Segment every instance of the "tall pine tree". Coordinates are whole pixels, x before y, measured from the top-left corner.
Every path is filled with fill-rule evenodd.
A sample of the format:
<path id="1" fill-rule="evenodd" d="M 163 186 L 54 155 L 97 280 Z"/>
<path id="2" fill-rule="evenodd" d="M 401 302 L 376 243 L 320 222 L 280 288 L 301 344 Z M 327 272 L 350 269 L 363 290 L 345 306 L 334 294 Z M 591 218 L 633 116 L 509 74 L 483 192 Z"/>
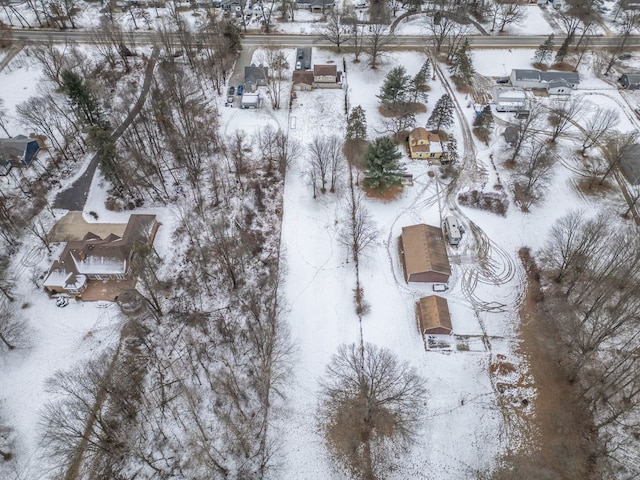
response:
<path id="1" fill-rule="evenodd" d="M 366 154 L 364 164 L 366 171 L 364 183 L 366 188 L 371 188 L 380 191 L 384 191 L 393 186 L 401 185 L 401 178 L 403 170 L 399 162 L 402 155 L 388 137 L 382 137 L 375 140 L 369 147 Z"/>
<path id="2" fill-rule="evenodd" d="M 453 115 L 453 103 L 451 98 L 448 94 L 444 94 L 436 103 L 427 123 L 427 127 L 437 131 L 441 130 L 442 127 L 450 127 L 453 123 L 454 118 Z"/>
<path id="3" fill-rule="evenodd" d="M 351 110 L 347 120 L 347 125 L 346 140 L 366 140 L 367 136 L 367 124 L 364 109 L 359 105 Z"/>
<path id="4" fill-rule="evenodd" d="M 62 83 L 64 91 L 69 98 L 71 103 L 75 108 L 79 117 L 88 125 L 102 127 L 101 122 L 100 113 L 97 102 L 94 98 L 92 93 L 89 88 L 79 75 L 70 70 L 64 70 L 61 75 Z"/>
<path id="5" fill-rule="evenodd" d="M 468 39 L 465 39 L 455 52 L 449 66 L 449 70 L 452 76 L 456 76 L 468 83 L 471 81 L 473 73 L 475 72 L 469 53 L 470 45 Z"/>
<path id="6" fill-rule="evenodd" d="M 552 33 L 537 49 L 534 54 L 534 62 L 538 64 L 545 64 L 551 57 L 553 53 L 554 41 L 553 42 L 554 36 Z"/>
<path id="7" fill-rule="evenodd" d="M 395 107 L 400 104 L 406 102 L 410 80 L 410 76 L 406 75 L 406 69 L 402 66 L 398 66 L 391 70 L 387 76 L 381 88 L 380 94 L 378 97 L 383 105 L 389 107 Z"/>

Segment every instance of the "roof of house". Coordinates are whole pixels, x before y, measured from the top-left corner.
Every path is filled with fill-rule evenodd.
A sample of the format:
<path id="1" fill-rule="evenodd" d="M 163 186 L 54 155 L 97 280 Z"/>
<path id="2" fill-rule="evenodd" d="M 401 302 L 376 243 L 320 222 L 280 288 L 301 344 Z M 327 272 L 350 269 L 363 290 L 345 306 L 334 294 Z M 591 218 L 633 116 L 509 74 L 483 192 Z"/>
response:
<path id="1" fill-rule="evenodd" d="M 22 135 L 19 135 L 12 138 L 0 138 L 0 160 L 2 163 L 11 162 L 11 164 L 15 166 L 24 165 L 29 165 L 37 153 L 40 149 L 40 146 L 37 140 L 33 138 L 28 138 Z"/>
<path id="2" fill-rule="evenodd" d="M 563 80 L 574 85 L 580 83 L 580 78 L 578 73 L 574 72 L 548 71 L 542 71 L 527 69 L 512 69 L 516 80 L 531 81 L 538 81 L 546 83 L 559 80 Z"/>
<path id="3" fill-rule="evenodd" d="M 329 7 L 334 5 L 334 0 L 296 0 L 296 3 L 300 5 L 304 5 L 324 7 Z"/>
<path id="4" fill-rule="evenodd" d="M 450 331 L 452 330 L 452 326 L 447 301 L 445 298 L 435 295 L 429 295 L 431 296 L 422 297 L 418 302 L 420 325 L 422 333 L 427 329 L 442 328 L 448 329 Z"/>
<path id="5" fill-rule="evenodd" d="M 451 270 L 442 230 L 438 227 L 422 224 L 415 225 L 402 228 L 402 242 L 404 250 L 405 267 L 407 275 L 431 271 L 451 275 Z"/>
<path id="6" fill-rule="evenodd" d="M 337 67 L 335 64 L 331 65 L 318 65 L 314 65 L 313 74 L 315 76 L 337 76 Z"/>
<path id="7" fill-rule="evenodd" d="M 640 144 L 634 144 L 623 147 L 622 151 L 622 155 L 620 159 L 619 166 L 626 179 L 632 184 L 636 185 L 640 184 Z"/>
<path id="8" fill-rule="evenodd" d="M 411 132 L 409 136 L 409 141 L 411 152 L 434 152 L 443 151 L 442 145 L 440 141 L 439 135 L 429 131 L 422 127 L 416 127 Z"/>
<path id="9" fill-rule="evenodd" d="M 497 86 L 492 89 L 492 94 L 495 102 L 504 102 L 502 101 L 512 102 L 519 101 L 524 102 L 526 99 L 526 94 L 522 88 L 516 87 L 501 87 Z"/>
<path id="10" fill-rule="evenodd" d="M 626 77 L 628 82 L 631 83 L 639 83 L 640 81 L 640 73 L 625 73 L 620 77 Z"/>
<path id="11" fill-rule="evenodd" d="M 292 77 L 293 85 L 300 84 L 312 85 L 314 80 L 314 72 L 309 70 L 294 70 Z"/>
<path id="12" fill-rule="evenodd" d="M 145 244 L 153 241 L 157 224 L 155 215 L 146 215 L 134 214 L 130 216 L 122 237 L 111 233 L 103 239 L 89 231 L 82 240 L 68 242 L 65 247 L 58 261 L 55 261 L 45 281 L 45 285 L 59 285 L 60 279 L 64 277 L 67 284 L 73 280 L 73 276 L 109 274 L 124 274 L 127 270 L 132 251 L 135 245 L 139 243 Z"/>
<path id="13" fill-rule="evenodd" d="M 251 65 L 252 66 L 245 66 L 244 72 L 245 82 L 251 82 L 256 83 L 259 81 L 265 81 L 268 76 L 268 67 Z"/>

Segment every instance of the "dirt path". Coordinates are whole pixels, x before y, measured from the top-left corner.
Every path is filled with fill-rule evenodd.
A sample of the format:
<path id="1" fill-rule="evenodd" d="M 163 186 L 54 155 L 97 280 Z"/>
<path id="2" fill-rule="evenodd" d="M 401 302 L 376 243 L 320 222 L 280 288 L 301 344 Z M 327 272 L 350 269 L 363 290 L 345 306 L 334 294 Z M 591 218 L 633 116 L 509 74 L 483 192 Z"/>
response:
<path id="1" fill-rule="evenodd" d="M 551 319 L 540 311 L 541 294 L 537 269 L 526 253 L 521 252 L 521 259 L 526 269 L 528 282 L 527 290 L 521 310 L 520 352 L 529 365 L 529 374 L 533 377 L 536 390 L 533 414 L 526 420 L 523 435 L 528 441 L 527 445 L 507 458 L 508 468 L 496 475 L 495 479 L 516 478 L 516 475 L 534 475 L 539 480 L 587 480 L 590 474 L 589 455 L 589 440 L 592 435 L 590 421 L 581 400 L 580 392 L 577 386 L 568 382 L 562 366 L 562 347 Z"/>

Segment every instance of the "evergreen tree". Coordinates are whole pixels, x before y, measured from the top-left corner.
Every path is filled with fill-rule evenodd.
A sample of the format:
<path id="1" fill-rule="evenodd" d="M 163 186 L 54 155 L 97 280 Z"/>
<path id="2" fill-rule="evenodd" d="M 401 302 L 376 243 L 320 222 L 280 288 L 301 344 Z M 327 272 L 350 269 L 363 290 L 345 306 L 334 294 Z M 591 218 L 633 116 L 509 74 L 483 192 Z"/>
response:
<path id="1" fill-rule="evenodd" d="M 429 60 L 427 59 L 422 66 L 420 70 L 411 80 L 409 87 L 409 92 L 411 96 L 411 101 L 415 103 L 419 99 L 426 103 L 428 100 L 428 94 L 426 93 L 431 73 L 430 64 Z"/>
<path id="2" fill-rule="evenodd" d="M 98 105 L 93 96 L 89 88 L 79 75 L 72 71 L 68 70 L 64 70 L 61 75 L 62 83 L 64 91 L 69 98 L 72 104 L 76 109 L 79 116 L 84 120 L 87 125 L 94 126 L 101 126 L 102 128 Z"/>
<path id="3" fill-rule="evenodd" d="M 384 83 L 381 88 L 380 94 L 378 97 L 384 106 L 394 107 L 402 103 L 406 102 L 410 80 L 410 76 L 406 75 L 406 69 L 402 66 L 398 66 L 391 70 L 387 76 Z"/>
<path id="4" fill-rule="evenodd" d="M 395 185 L 401 185 L 401 176 L 403 170 L 399 163 L 402 154 L 398 151 L 396 147 L 388 137 L 382 137 L 375 140 L 369 147 L 366 154 L 364 163 L 366 170 L 366 174 L 364 183 L 366 188 L 373 188 L 379 191 L 383 191 Z"/>
<path id="5" fill-rule="evenodd" d="M 468 39 L 465 39 L 463 43 L 458 48 L 454 54 L 449 66 L 449 70 L 452 76 L 456 76 L 467 82 L 471 81 L 472 76 L 475 71 L 469 53 L 470 45 Z"/>
<path id="6" fill-rule="evenodd" d="M 534 54 L 534 62 L 539 64 L 543 64 L 547 62 L 551 57 L 553 52 L 554 42 L 553 43 L 554 36 L 552 33 L 537 49 Z"/>
<path id="7" fill-rule="evenodd" d="M 436 131 L 441 130 L 442 127 L 450 127 L 453 123 L 453 103 L 451 98 L 448 94 L 444 94 L 436 103 L 427 123 L 427 127 L 431 128 Z"/>
<path id="8" fill-rule="evenodd" d="M 347 120 L 347 125 L 346 140 L 366 140 L 367 136 L 367 124 L 364 109 L 359 105 L 351 110 Z"/>
<path id="9" fill-rule="evenodd" d="M 559 49 L 556 53 L 554 60 L 554 64 L 559 64 L 563 63 L 568 52 L 570 37 L 566 37 Z"/>

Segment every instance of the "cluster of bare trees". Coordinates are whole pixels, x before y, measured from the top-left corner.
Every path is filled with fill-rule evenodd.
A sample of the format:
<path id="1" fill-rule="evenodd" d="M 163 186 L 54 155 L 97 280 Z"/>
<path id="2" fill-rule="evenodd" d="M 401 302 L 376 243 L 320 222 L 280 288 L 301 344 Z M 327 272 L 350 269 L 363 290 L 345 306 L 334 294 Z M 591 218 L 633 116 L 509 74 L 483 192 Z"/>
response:
<path id="1" fill-rule="evenodd" d="M 544 314 L 551 318 L 560 335 L 565 351 L 560 360 L 569 380 L 579 384 L 590 411 L 600 441 L 596 452 L 597 466 L 602 478 L 612 477 L 612 470 L 623 471 L 628 478 L 638 475 L 638 466 L 627 456 L 638 449 L 638 438 L 631 433 L 638 430 L 638 415 L 640 411 L 640 297 L 639 293 L 640 281 L 640 245 L 636 229 L 619 225 L 606 213 L 591 218 L 579 211 L 572 211 L 553 225 L 548 242 L 539 255 L 546 286 L 543 304 Z"/>
<path id="2" fill-rule="evenodd" d="M 330 135 L 328 136 L 316 136 L 308 146 L 308 153 L 309 163 L 306 169 L 305 175 L 312 190 L 315 199 L 318 191 L 323 194 L 328 191 L 334 194 L 344 175 L 346 163 L 343 152 L 343 142 L 341 138 L 336 135 Z"/>

